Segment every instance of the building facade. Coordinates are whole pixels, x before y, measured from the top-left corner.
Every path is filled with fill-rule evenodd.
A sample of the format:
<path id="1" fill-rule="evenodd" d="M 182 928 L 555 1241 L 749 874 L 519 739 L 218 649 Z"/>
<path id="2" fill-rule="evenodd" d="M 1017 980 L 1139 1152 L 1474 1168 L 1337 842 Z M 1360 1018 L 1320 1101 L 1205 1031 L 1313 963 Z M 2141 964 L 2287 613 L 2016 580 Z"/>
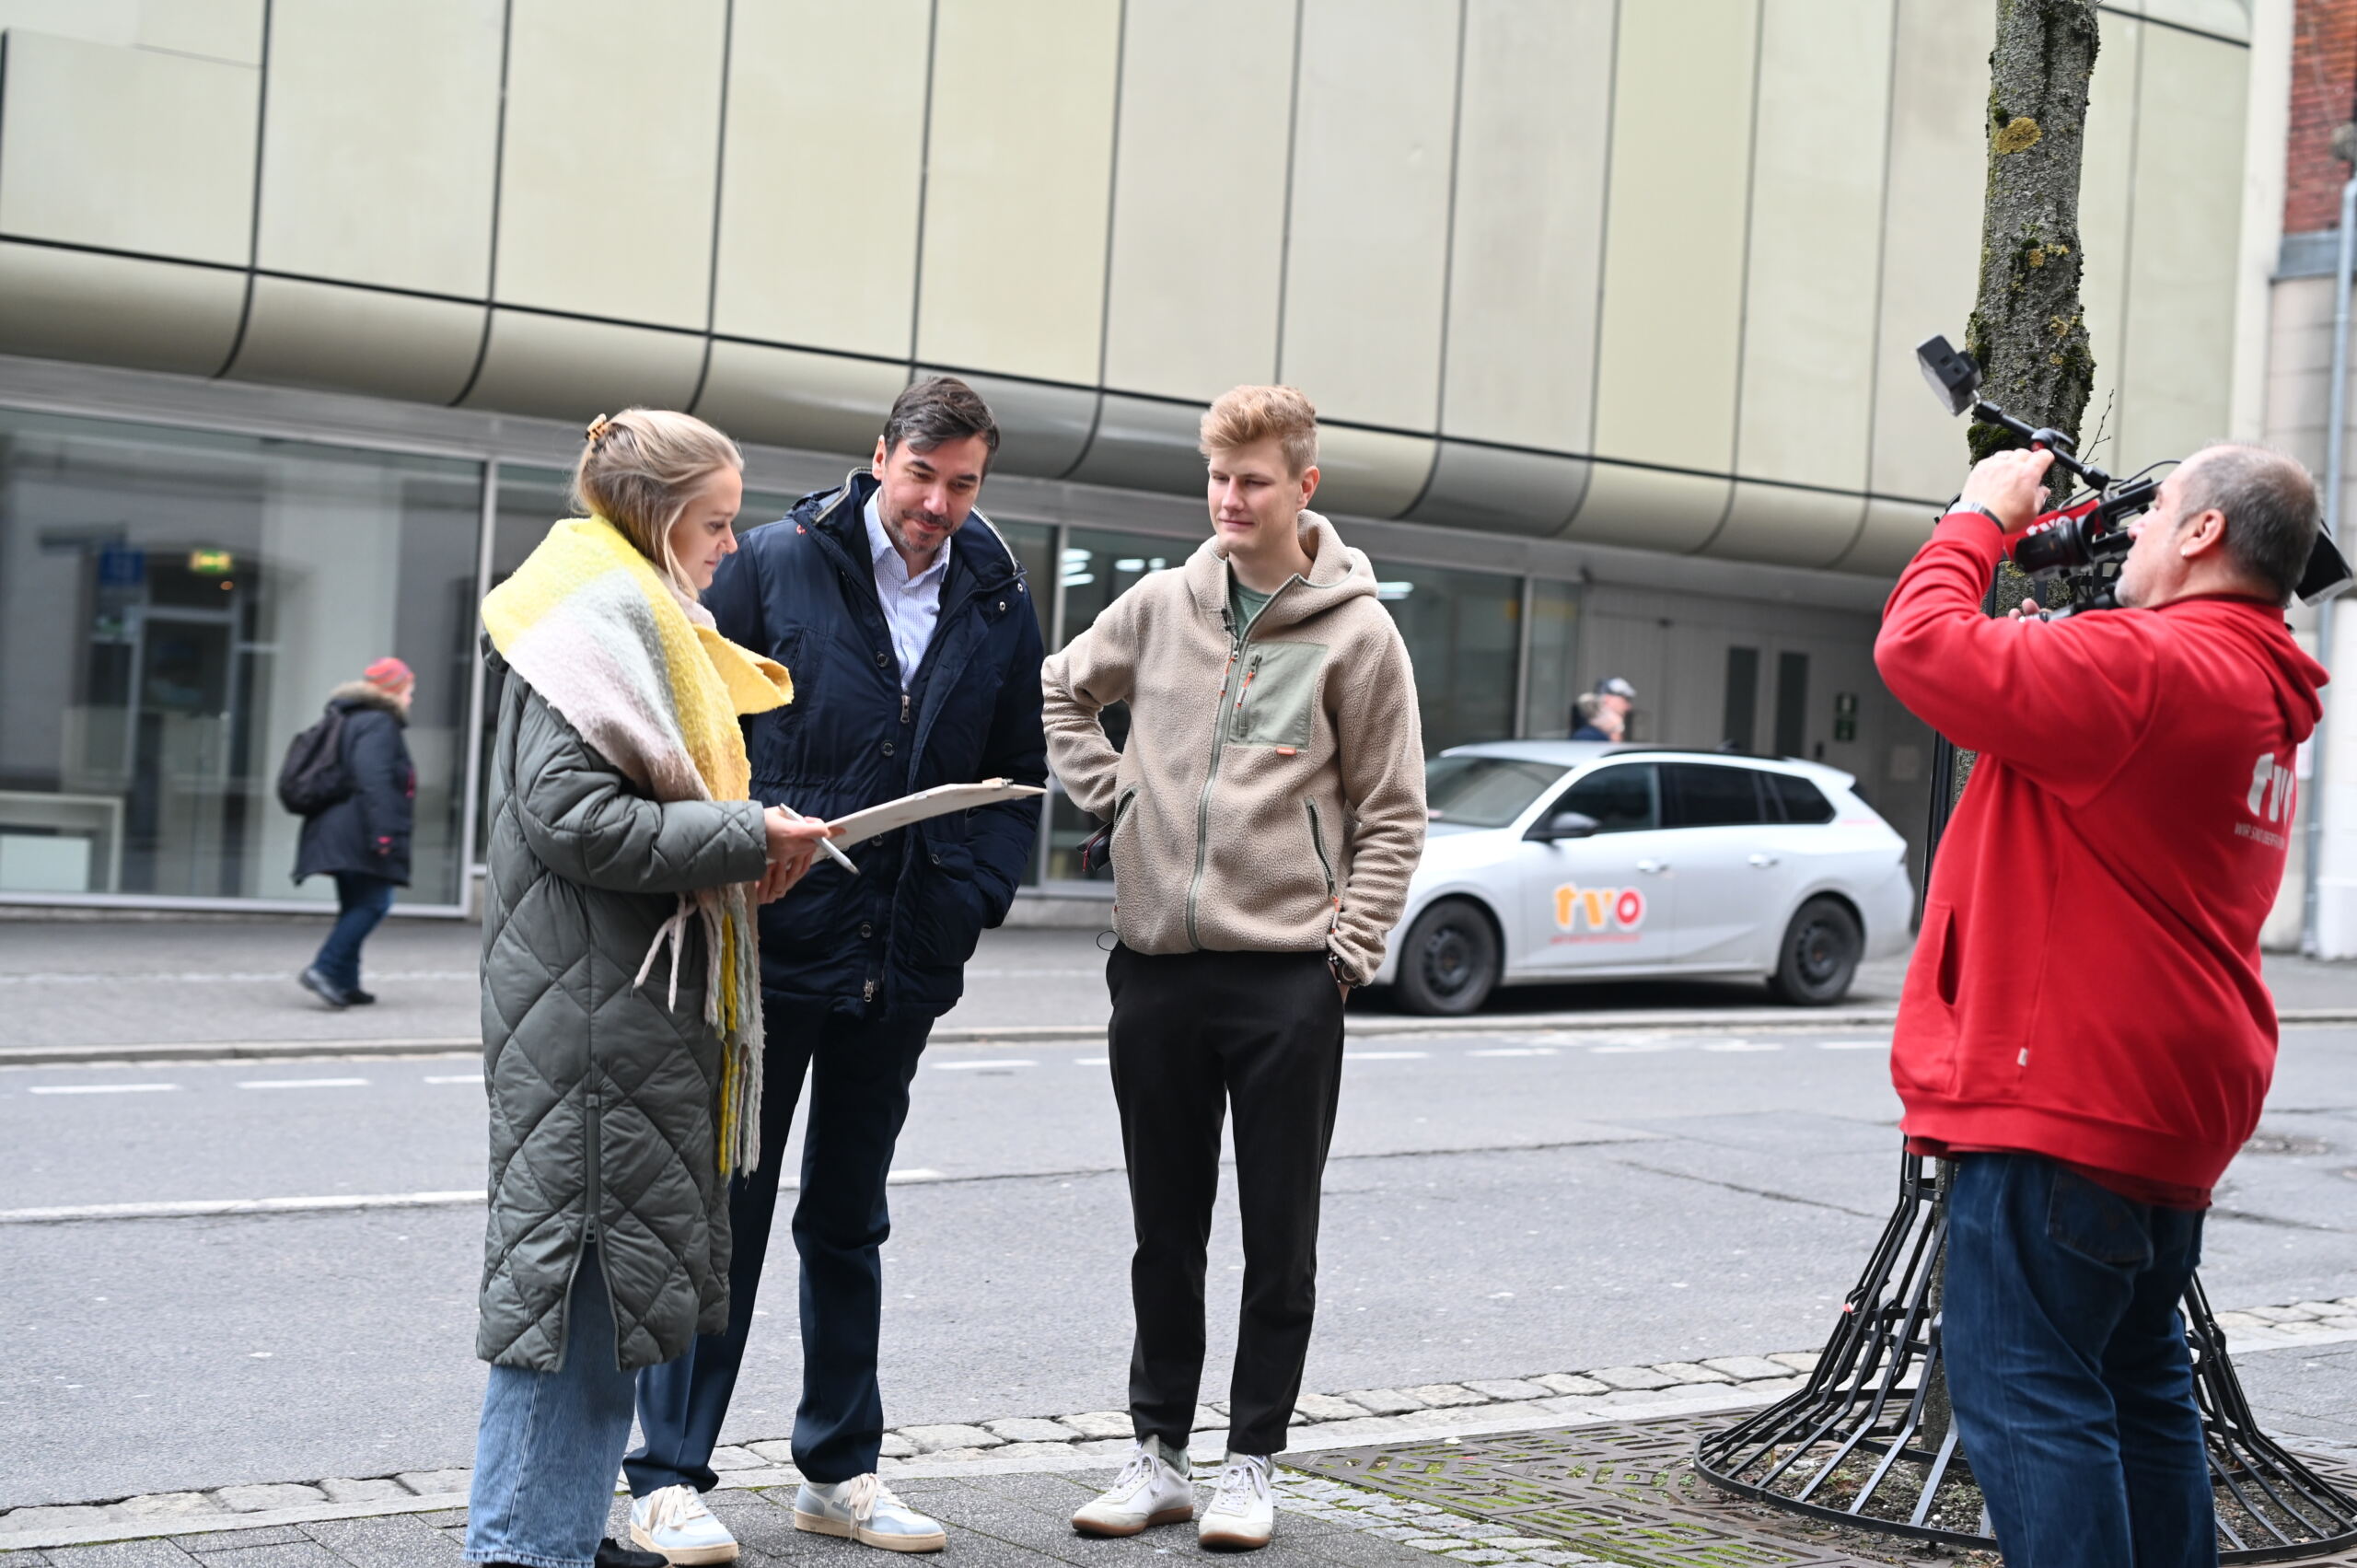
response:
<path id="1" fill-rule="evenodd" d="M 1877 608 L 1961 472 L 1964 436 L 1918 384 L 1912 345 L 1961 329 L 1976 279 L 1992 6 L 1973 0 L 0 0 L 0 900 L 250 904 L 328 897 L 287 883 L 295 829 L 270 795 L 279 756 L 337 682 L 389 651 L 419 670 L 417 910 L 463 911 L 479 824 L 483 709 L 473 606 L 557 517 L 582 423 L 629 403 L 691 408 L 747 445 L 749 527 L 863 460 L 893 394 L 915 373 L 954 371 L 993 401 L 1007 436 L 982 505 L 1023 553 L 1051 646 L 1205 535 L 1196 417 L 1228 385 L 1281 379 L 1305 388 L 1324 415 L 1321 505 L 1372 558 L 1411 648 L 1430 743 L 1565 733 L 1572 696 L 1606 674 L 1636 682 L 1638 738 L 1822 758 L 1910 835 L 1922 821 L 1931 738 L 1885 694 L 1870 665 Z M 2276 215 L 2247 156 L 2269 43 L 2289 59 L 2289 0 L 2124 0 L 2104 6 L 2082 203 L 2102 455 L 2130 467 L 2260 423 Z M 1035 880 L 1066 885 L 1086 821 L 1057 801 Z"/>

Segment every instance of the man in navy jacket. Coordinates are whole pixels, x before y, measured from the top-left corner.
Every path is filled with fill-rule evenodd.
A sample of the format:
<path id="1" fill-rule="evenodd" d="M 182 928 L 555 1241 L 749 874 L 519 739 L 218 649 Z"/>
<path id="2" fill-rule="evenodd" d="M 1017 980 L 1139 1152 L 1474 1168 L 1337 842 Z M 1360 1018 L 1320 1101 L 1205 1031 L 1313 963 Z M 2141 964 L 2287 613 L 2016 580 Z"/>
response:
<path id="1" fill-rule="evenodd" d="M 627 1459 L 635 1542 L 684 1562 L 723 1562 L 735 1555 L 728 1533 L 695 1499 L 716 1481 L 709 1462 L 742 1358 L 776 1202 L 784 1142 L 807 1071 L 813 1093 L 792 1231 L 800 1255 L 804 1387 L 792 1447 L 806 1481 L 795 1509 L 798 1527 L 907 1551 L 938 1549 L 942 1532 L 873 1481 L 884 1424 L 876 1376 L 881 1295 L 879 1250 L 889 1231 L 885 1181 L 932 1021 L 956 1003 L 980 930 L 1002 923 L 1032 854 L 1039 805 L 1024 799 L 935 819 L 849 848 L 856 876 L 823 858 L 787 897 L 760 912 L 766 1042 L 761 1166 L 733 1189 L 730 1326 L 639 1379 L 639 1415 L 647 1443 Z M 794 676 L 795 702 L 746 723 L 754 793 L 761 802 L 830 819 L 932 786 L 1001 777 L 1044 784 L 1039 621 L 1014 552 L 973 506 L 1000 436 L 987 404 L 960 380 L 937 377 L 912 384 L 894 403 L 868 470 L 798 502 L 787 518 L 748 531 L 702 598 L 725 637 L 779 660 Z"/>

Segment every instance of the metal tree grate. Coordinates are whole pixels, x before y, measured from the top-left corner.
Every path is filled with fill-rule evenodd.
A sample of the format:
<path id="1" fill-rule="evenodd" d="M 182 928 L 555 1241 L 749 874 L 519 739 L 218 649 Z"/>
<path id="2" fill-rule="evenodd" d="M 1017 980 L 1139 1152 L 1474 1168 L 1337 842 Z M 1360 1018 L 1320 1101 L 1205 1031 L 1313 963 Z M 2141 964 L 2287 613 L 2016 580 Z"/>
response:
<path id="1" fill-rule="evenodd" d="M 1904 1156 L 1898 1204 L 1805 1387 L 1735 1427 L 1701 1437 L 1695 1449 L 1695 1470 L 1716 1486 L 1769 1504 L 1871 1530 L 1962 1546 L 1995 1545 L 1946 1404 L 1945 1378 L 1933 1376 L 1941 1357 L 1935 1288 L 1947 1230 L 1945 1194 L 1924 1157 Z M 2357 1502 L 2259 1431 L 2197 1276 L 2182 1302 L 2216 1500 L 2222 1562 L 2259 1562 L 2318 1556 L 2357 1543 Z"/>

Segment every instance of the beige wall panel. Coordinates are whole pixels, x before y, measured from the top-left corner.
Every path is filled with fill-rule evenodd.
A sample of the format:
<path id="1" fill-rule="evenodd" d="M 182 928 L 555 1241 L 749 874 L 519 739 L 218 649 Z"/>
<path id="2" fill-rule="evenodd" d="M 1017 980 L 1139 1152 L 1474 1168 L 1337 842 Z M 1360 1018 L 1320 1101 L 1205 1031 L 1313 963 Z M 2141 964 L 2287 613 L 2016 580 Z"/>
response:
<path id="1" fill-rule="evenodd" d="M 1294 9 L 1267 0 L 1130 0 L 1127 11 L 1106 327 L 1105 377 L 1108 386 L 1208 401 L 1235 384 L 1268 382 L 1275 372 L 1285 215 L 1285 143 L 1293 67 Z"/>
<path id="2" fill-rule="evenodd" d="M 679 409 L 693 395 L 702 366 L 705 342 L 698 336 L 598 322 L 588 322 L 495 309 L 479 376 L 464 401 L 467 405 L 586 423 L 598 414 L 633 405 Z"/>
<path id="3" fill-rule="evenodd" d="M 1590 446 L 1607 144 L 1612 96 L 1614 0 L 1468 0 L 1443 405 L 1443 430 L 1483 440 L 1584 451 Z"/>
<path id="4" fill-rule="evenodd" d="M 1579 541 L 1623 545 L 1677 554 L 1699 549 L 1718 531 L 1729 507 L 1732 488 L 1730 481 L 1600 463 L 1596 464 L 1586 492 L 1563 536 Z"/>
<path id="5" fill-rule="evenodd" d="M 1126 486 L 1182 494 L 1202 488 L 1206 476 L 1205 459 L 1197 447 L 1202 408 L 1107 393 L 1101 397 L 1086 453 L 1068 476 L 1076 482 Z"/>
<path id="6" fill-rule="evenodd" d="M 1868 501 L 1864 524 L 1854 545 L 1834 564 L 1839 571 L 1893 580 L 1930 537 L 1941 502 L 1923 504 L 1878 500 Z"/>
<path id="7" fill-rule="evenodd" d="M 0 29 L 18 29 L 129 48 L 138 42 L 142 0 L 0 0 Z"/>
<path id="8" fill-rule="evenodd" d="M 1744 245 L 1753 102 L 1756 5 L 1750 0 L 1685 0 L 1681 5 L 1623 5 L 1617 50 L 1610 195 L 1607 218 L 1595 449 L 1599 456 L 1724 470 L 1732 461 L 1743 304 Z"/>
<path id="9" fill-rule="evenodd" d="M 2246 43 L 2250 41 L 2249 0 L 2130 0 L 2119 8 L 2138 11 L 2154 19 L 2200 30 Z"/>
<path id="10" fill-rule="evenodd" d="M 738 0 L 734 15 L 714 319 L 719 332 L 862 353 L 903 356 L 910 354 L 920 194 L 923 182 L 925 58 L 930 16 L 927 0 Z M 857 232 L 858 243 L 813 241 Z"/>
<path id="11" fill-rule="evenodd" d="M 2093 386 L 2081 433 L 2083 447 L 2095 441 L 2099 423 L 2103 425 L 2102 445 L 2091 454 L 2108 466 L 2122 455 L 2117 389 L 2134 226 L 2131 188 L 2141 101 L 2139 92 L 2141 51 L 2147 27 L 2132 19 L 2107 13 L 2101 17 L 2101 47 L 2091 88 L 2082 169 L 2079 214 L 2083 263 L 2081 296 L 2096 364 Z"/>
<path id="12" fill-rule="evenodd" d="M 2143 104 L 2169 108 L 2141 116 L 2126 333 L 2120 363 L 2120 470 L 2130 470 L 2162 457 L 2178 456 L 2227 433 L 2237 283 L 2235 235 L 2240 227 L 2247 51 L 2165 28 L 2150 27 L 2143 42 Z"/>
<path id="13" fill-rule="evenodd" d="M 135 41 L 143 46 L 254 65 L 261 64 L 265 12 L 264 0 L 141 0 Z"/>
<path id="14" fill-rule="evenodd" d="M 1892 0 L 1782 0 L 1763 7 L 1736 468 L 1745 475 L 1856 490 L 1865 483 L 1870 439 L 1892 26 Z M 1817 542 L 1795 540 L 1793 553 L 1751 554 L 1767 542 L 1747 543 L 1740 552 L 1754 559 L 1823 560 Z M 1764 497 L 1749 514 L 1764 519 L 1775 514 Z M 1854 506 L 1838 545 L 1854 534 Z"/>
<path id="15" fill-rule="evenodd" d="M 1424 489 L 1435 458 L 1435 443 L 1430 439 L 1325 425 L 1318 432 L 1320 483 L 1312 503 L 1313 509 L 1332 515 L 1388 518 L 1403 514 Z"/>
<path id="16" fill-rule="evenodd" d="M 1865 504 L 1861 496 L 1826 491 L 1793 489 L 1738 481 L 1724 525 L 1701 553 L 1715 557 L 1805 567 L 1826 567 L 1847 552 L 1858 536 Z"/>
<path id="17" fill-rule="evenodd" d="M 21 236 L 241 265 L 249 261 L 260 72 L 243 65 L 13 31 L 6 39 L 5 84 L 0 84 L 0 230 Z"/>
<path id="18" fill-rule="evenodd" d="M 485 308 L 365 289 L 263 276 L 256 278 L 248 321 L 229 374 L 233 378 L 365 392 L 445 405 L 465 389 L 482 343 Z"/>
<path id="19" fill-rule="evenodd" d="M 918 336 L 919 356 L 938 363 L 1094 386 L 1099 366 L 1120 18 L 1117 0 L 938 0 Z"/>
<path id="20" fill-rule="evenodd" d="M 695 412 L 740 440 L 842 453 L 847 464 L 865 462 L 892 401 L 908 381 L 905 366 L 806 352 L 716 341 Z"/>
<path id="21" fill-rule="evenodd" d="M 244 274 L 226 271 L 0 242 L 0 352 L 201 375 L 216 373 L 234 342 L 245 291 Z"/>
<path id="22" fill-rule="evenodd" d="M 1458 12 L 1455 0 L 1305 0 L 1280 377 L 1304 389 L 1329 416 L 1417 429 L 1434 428 L 1438 399 Z"/>
<path id="23" fill-rule="evenodd" d="M 1953 494 L 1964 472 L 1964 430 L 1924 389 L 1913 359 L 1915 344 L 1937 332 L 1961 344 L 1975 292 L 1985 179 L 1982 118 L 1989 89 L 1984 62 L 1993 43 L 1994 6 L 1944 0 L 1898 0 L 1888 192 L 1883 255 L 1872 487 L 1877 493 L 1943 499 Z"/>
<path id="24" fill-rule="evenodd" d="M 273 9 L 270 99 L 265 122 L 258 262 L 265 269 L 481 299 L 489 293 L 504 8 L 499 0 L 412 0 L 394 7 L 368 0 L 278 0 Z"/>
<path id="25" fill-rule="evenodd" d="M 696 329 L 706 326 L 722 84 L 725 0 L 668 0 L 654 26 L 647 7 L 626 0 L 512 0 L 498 239 L 496 292 L 503 302 Z"/>

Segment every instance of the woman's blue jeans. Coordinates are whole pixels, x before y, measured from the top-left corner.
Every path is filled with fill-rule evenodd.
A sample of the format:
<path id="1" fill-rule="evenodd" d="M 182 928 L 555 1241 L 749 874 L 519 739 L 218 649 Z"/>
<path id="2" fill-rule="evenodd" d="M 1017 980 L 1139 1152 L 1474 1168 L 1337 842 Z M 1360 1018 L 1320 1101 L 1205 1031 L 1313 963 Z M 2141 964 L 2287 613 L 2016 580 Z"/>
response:
<path id="1" fill-rule="evenodd" d="M 313 960 L 313 967 L 332 984 L 346 992 L 359 989 L 361 945 L 387 915 L 394 900 L 396 883 L 383 877 L 360 873 L 334 873 L 340 908 L 338 919 Z"/>
<path id="2" fill-rule="evenodd" d="M 2032 1154 L 1973 1154 L 1957 1157 L 1950 1191 L 1942 1343 L 1961 1446 L 1980 1486 L 2008 1568 L 2212 1568 L 2218 1561 L 2212 1484 L 2178 1305 L 2199 1260 L 2202 1214 L 2136 1202 Z"/>
<path id="3" fill-rule="evenodd" d="M 596 1249 L 586 1248 L 568 1296 L 563 1358 L 560 1370 L 549 1373 L 492 1365 L 480 1423 L 465 1547 L 470 1561 L 539 1568 L 590 1568 L 614 1502 L 618 1472 L 633 1423 L 635 1376 L 617 1369 L 615 1326 Z"/>

